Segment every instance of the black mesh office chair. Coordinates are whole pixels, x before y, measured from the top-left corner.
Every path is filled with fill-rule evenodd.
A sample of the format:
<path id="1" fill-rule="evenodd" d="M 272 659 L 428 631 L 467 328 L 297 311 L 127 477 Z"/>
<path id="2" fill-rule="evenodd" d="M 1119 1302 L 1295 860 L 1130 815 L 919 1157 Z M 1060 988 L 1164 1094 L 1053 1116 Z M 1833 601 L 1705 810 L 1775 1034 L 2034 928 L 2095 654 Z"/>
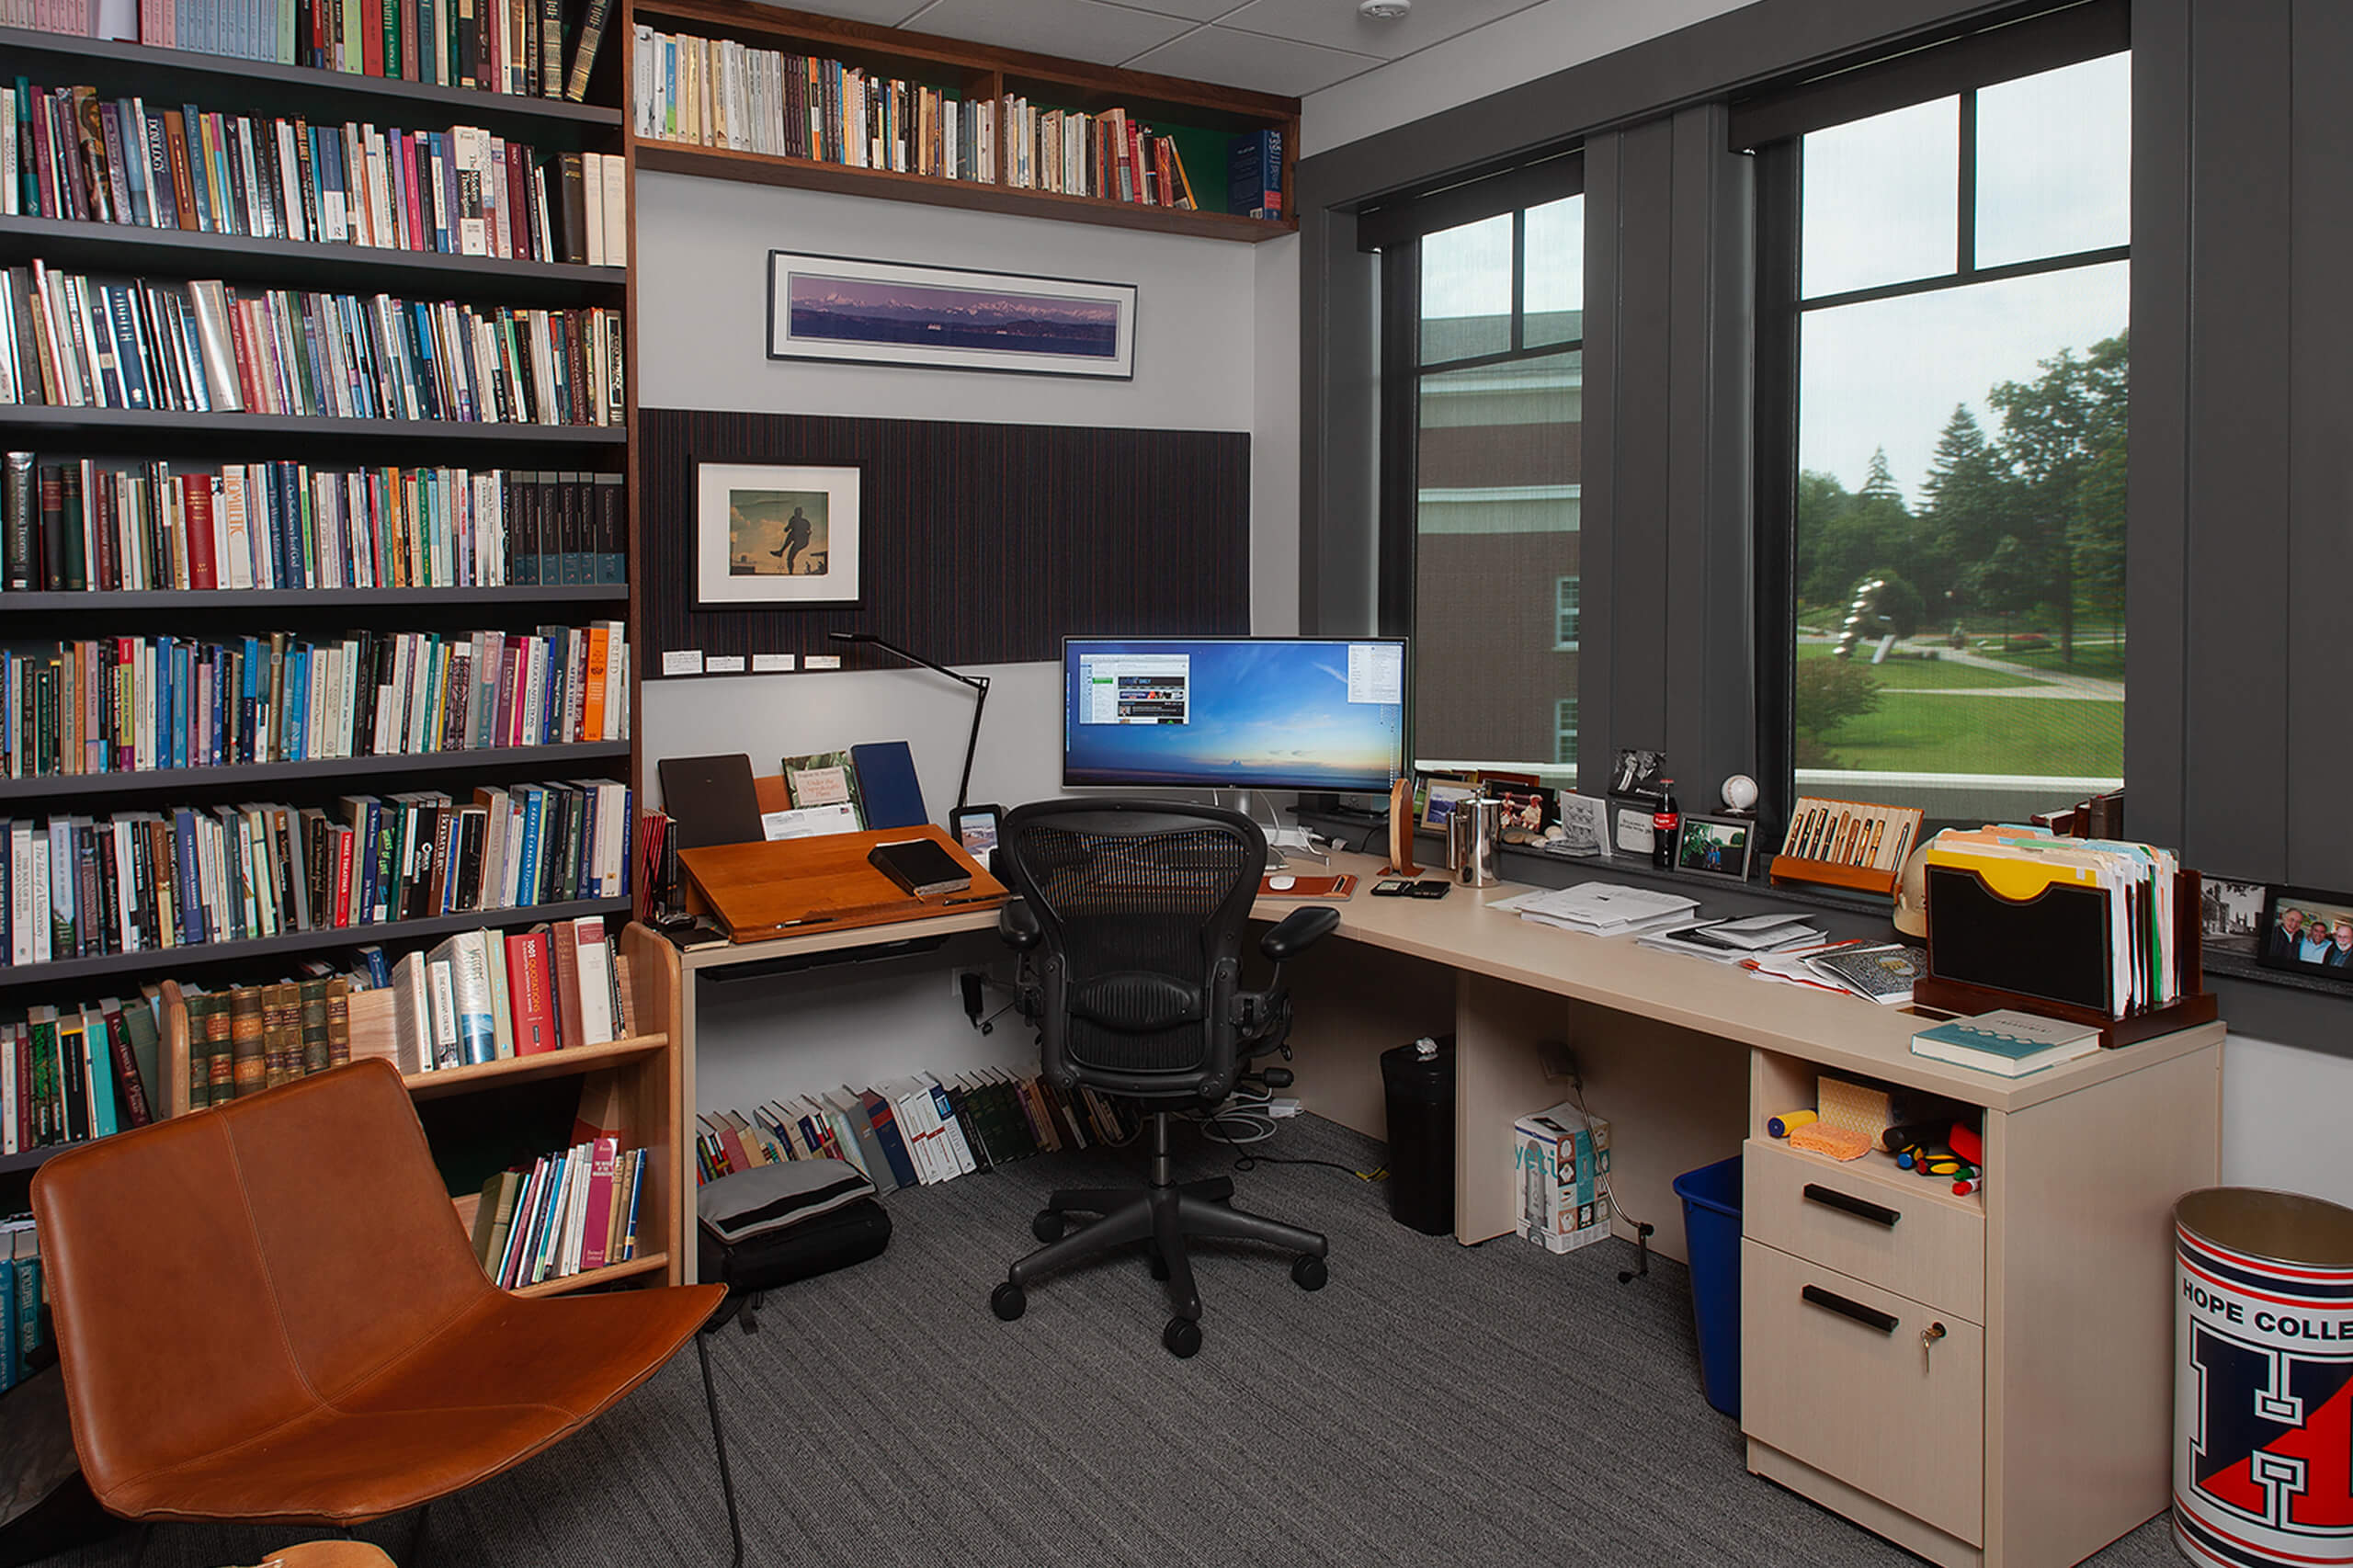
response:
<path id="1" fill-rule="evenodd" d="M 1279 968 L 1265 992 L 1242 989 L 1240 949 L 1266 858 L 1264 834 L 1244 815 L 1223 810 L 1147 801 L 1055 801 L 1018 807 L 1005 819 L 995 863 L 1016 895 L 1000 915 L 1000 935 L 1026 956 L 1020 1005 L 1040 1029 L 1042 1074 L 1062 1089 L 1084 1085 L 1145 1102 L 1150 1164 L 1146 1187 L 1056 1191 L 1032 1225 L 1043 1246 L 1015 1263 L 991 1298 L 994 1312 L 1007 1322 L 1023 1314 L 1028 1283 L 1072 1259 L 1142 1242 L 1174 1312 L 1162 1337 L 1171 1353 L 1188 1358 L 1199 1350 L 1200 1306 L 1186 1249 L 1187 1236 L 1254 1239 L 1293 1252 L 1292 1278 L 1310 1291 L 1326 1281 L 1323 1234 L 1231 1209 L 1231 1178 L 1175 1183 L 1169 1147 L 1171 1112 L 1217 1104 L 1233 1089 L 1249 1058 L 1282 1048 L 1291 1014 L 1279 984 L 1280 964 L 1338 926 L 1336 909 L 1302 907 L 1263 936 L 1259 948 Z M 1066 1236 L 1064 1214 L 1100 1215 Z M 1279 1088 L 1290 1080 L 1285 1069 L 1256 1074 Z"/>

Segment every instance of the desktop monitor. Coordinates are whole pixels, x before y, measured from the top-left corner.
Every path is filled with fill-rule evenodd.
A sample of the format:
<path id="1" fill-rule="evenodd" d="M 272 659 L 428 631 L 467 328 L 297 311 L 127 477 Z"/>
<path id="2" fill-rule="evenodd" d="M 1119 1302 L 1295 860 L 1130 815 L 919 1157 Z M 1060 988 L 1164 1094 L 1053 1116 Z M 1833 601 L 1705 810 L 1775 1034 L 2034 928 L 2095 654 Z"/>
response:
<path id="1" fill-rule="evenodd" d="M 1205 638 L 1065 639 L 1064 786 L 1127 786 L 1385 792 L 1404 768 L 1406 643 L 1404 639 Z"/>

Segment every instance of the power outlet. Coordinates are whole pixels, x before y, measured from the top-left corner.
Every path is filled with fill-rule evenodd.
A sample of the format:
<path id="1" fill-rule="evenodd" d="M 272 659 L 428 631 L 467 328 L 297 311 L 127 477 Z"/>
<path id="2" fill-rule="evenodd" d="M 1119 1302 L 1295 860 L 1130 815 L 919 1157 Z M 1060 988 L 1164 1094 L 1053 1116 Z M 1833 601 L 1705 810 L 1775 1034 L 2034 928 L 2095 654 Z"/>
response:
<path id="1" fill-rule="evenodd" d="M 1537 1047 L 1540 1062 L 1548 1082 L 1566 1081 L 1575 1083 L 1581 1081 L 1574 1051 L 1566 1042 L 1558 1040 L 1540 1041 Z"/>

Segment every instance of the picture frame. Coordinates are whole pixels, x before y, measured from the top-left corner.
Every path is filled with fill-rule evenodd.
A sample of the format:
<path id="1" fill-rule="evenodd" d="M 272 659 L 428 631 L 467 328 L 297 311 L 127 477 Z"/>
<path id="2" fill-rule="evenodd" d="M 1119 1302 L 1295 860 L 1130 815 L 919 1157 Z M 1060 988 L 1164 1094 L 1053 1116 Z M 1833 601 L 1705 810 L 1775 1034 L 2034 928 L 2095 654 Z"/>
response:
<path id="1" fill-rule="evenodd" d="M 2208 875 L 2201 877 L 2200 922 L 2202 949 L 2206 954 L 2225 953 L 2246 959 L 2256 958 L 2257 947 L 2269 929 L 2266 923 L 2266 901 L 2268 889 L 2266 883 Z"/>
<path id="2" fill-rule="evenodd" d="M 772 249 L 769 253 L 766 347 L 768 358 L 1116 380 L 1133 379 L 1138 288 L 1133 284 L 993 272 Z"/>
<path id="3" fill-rule="evenodd" d="M 1738 882 L 1747 881 L 1753 862 L 1756 824 L 1754 817 L 1726 814 L 1683 813 L 1675 851 L 1675 869 L 1679 872 Z"/>
<path id="4" fill-rule="evenodd" d="M 1476 797 L 1480 791 L 1478 785 L 1433 778 L 1427 781 L 1426 798 L 1420 823 L 1422 829 L 1442 833 L 1446 831 L 1454 805 L 1460 801 Z"/>
<path id="5" fill-rule="evenodd" d="M 695 599 L 697 609 L 843 608 L 861 605 L 863 466 L 704 463 L 696 464 Z"/>
<path id="6" fill-rule="evenodd" d="M 2256 958 L 2261 966 L 2353 988 L 2353 893 L 2273 883 L 2267 889 Z M 2326 927 L 2329 938 L 2315 949 L 2308 936 L 2316 926 Z"/>
<path id="7" fill-rule="evenodd" d="M 1664 801 L 1665 793 L 1665 756 L 1663 751 L 1622 747 L 1617 754 L 1608 790 L 1610 796 L 1654 804 Z"/>
<path id="8" fill-rule="evenodd" d="M 1608 801 L 1565 790 L 1558 792 L 1556 803 L 1557 817 L 1543 847 L 1549 852 L 1572 858 L 1610 859 L 1615 856 Z"/>
<path id="9" fill-rule="evenodd" d="M 1652 855 L 1655 840 L 1653 806 L 1645 803 L 1631 803 L 1613 799 L 1610 803 L 1611 837 L 1615 852 L 1643 858 Z"/>

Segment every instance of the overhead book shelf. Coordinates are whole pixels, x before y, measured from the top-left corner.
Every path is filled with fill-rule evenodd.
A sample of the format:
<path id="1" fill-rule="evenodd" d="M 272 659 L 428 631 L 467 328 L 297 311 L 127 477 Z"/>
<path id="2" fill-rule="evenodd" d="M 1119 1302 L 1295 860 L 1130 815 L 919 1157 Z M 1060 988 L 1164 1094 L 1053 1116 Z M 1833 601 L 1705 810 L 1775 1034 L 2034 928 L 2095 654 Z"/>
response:
<path id="1" fill-rule="evenodd" d="M 1296 232 L 1289 196 L 1297 142 L 1298 100 L 870 26 L 734 0 L 641 0 L 631 9 L 631 157 L 642 169 L 1248 242 Z M 1274 169 L 1277 216 L 1234 210 L 1228 194 L 1243 166 Z"/>

